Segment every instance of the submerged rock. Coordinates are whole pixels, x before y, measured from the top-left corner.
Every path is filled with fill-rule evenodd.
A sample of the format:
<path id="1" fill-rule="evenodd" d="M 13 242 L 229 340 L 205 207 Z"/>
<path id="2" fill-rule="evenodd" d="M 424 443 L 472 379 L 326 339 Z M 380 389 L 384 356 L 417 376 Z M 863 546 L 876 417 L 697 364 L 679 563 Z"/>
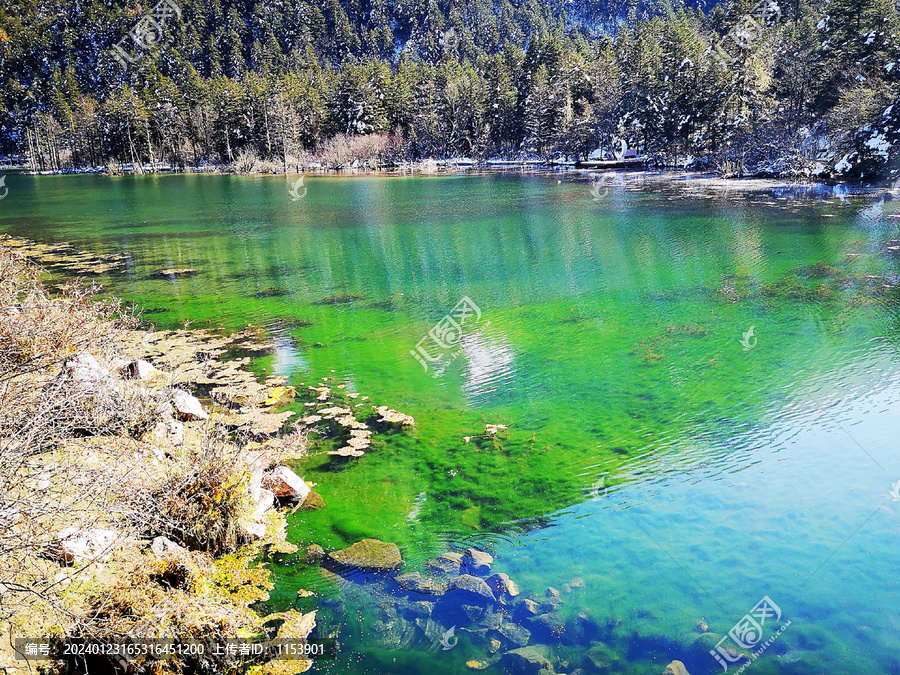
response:
<path id="1" fill-rule="evenodd" d="M 450 552 L 440 555 L 429 563 L 429 569 L 432 573 L 450 576 L 457 576 L 461 571 L 463 557 L 457 553 Z"/>
<path id="2" fill-rule="evenodd" d="M 395 544 L 383 542 L 375 539 L 364 539 L 346 548 L 330 553 L 329 558 L 338 564 L 365 570 L 384 571 L 393 570 L 399 568 L 402 562 L 401 552 Z"/>
<path id="3" fill-rule="evenodd" d="M 526 628 L 517 623 L 509 622 L 505 622 L 496 630 L 505 640 L 519 647 L 523 647 L 528 644 L 532 633 Z"/>
<path id="4" fill-rule="evenodd" d="M 316 564 L 322 561 L 326 556 L 324 549 L 318 544 L 311 544 L 305 548 L 305 562 L 309 564 Z"/>
<path id="5" fill-rule="evenodd" d="M 182 390 L 175 390 L 172 396 L 172 403 L 178 415 L 185 420 L 205 420 L 209 418 L 208 414 L 204 411 L 200 402 L 196 397 Z"/>
<path id="6" fill-rule="evenodd" d="M 195 268 L 167 268 L 163 269 L 157 270 L 154 276 L 161 278 L 167 278 L 190 277 L 199 274 L 200 270 Z"/>
<path id="7" fill-rule="evenodd" d="M 306 498 L 294 509 L 297 510 L 306 511 L 323 509 L 326 505 L 322 497 L 318 492 L 311 490 L 310 491 Z"/>
<path id="8" fill-rule="evenodd" d="M 550 613 L 545 613 L 531 618 L 530 622 L 534 630 L 539 631 L 544 634 L 556 639 L 561 638 L 566 631 L 565 623 L 559 615 L 554 612 Z"/>
<path id="9" fill-rule="evenodd" d="M 606 672 L 616 667 L 620 658 L 609 646 L 598 642 L 593 644 L 584 656 L 584 665 L 590 670 L 596 670 L 602 672 Z"/>
<path id="10" fill-rule="evenodd" d="M 435 606 L 435 602 L 421 601 L 411 601 L 404 598 L 400 598 L 395 601 L 395 606 L 400 613 L 412 618 L 426 618 L 430 617 Z"/>
<path id="11" fill-rule="evenodd" d="M 395 582 L 402 588 L 406 590 L 422 594 L 439 595 L 447 591 L 447 583 L 439 578 L 423 576 L 417 571 L 396 577 Z"/>
<path id="12" fill-rule="evenodd" d="M 501 659 L 501 665 L 511 673 L 526 675 L 535 675 L 543 669 L 552 672 L 552 663 L 547 659 L 545 648 L 534 646 L 530 646 L 511 650 L 504 653 Z"/>
<path id="13" fill-rule="evenodd" d="M 666 668 L 662 671 L 662 675 L 690 675 L 685 666 L 684 663 L 678 660 L 674 660 L 666 666 Z"/>
<path id="14" fill-rule="evenodd" d="M 466 594 L 482 602 L 487 601 L 492 602 L 496 601 L 493 591 L 483 579 L 467 574 L 455 577 L 449 584 L 449 589 L 455 591 Z"/>

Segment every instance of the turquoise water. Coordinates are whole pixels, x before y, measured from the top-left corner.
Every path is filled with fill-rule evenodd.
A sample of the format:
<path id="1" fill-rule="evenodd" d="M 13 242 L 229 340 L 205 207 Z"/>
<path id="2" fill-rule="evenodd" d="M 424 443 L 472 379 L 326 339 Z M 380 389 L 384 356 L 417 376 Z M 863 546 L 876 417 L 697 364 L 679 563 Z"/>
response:
<path id="1" fill-rule="evenodd" d="M 560 630 L 533 629 L 530 643 L 543 647 L 557 672 L 659 673 L 672 658 L 684 661 L 692 674 L 722 672 L 695 626 L 702 621 L 721 638 L 766 595 L 783 615 L 763 625 L 763 642 L 787 621 L 792 622 L 746 671 L 761 673 L 899 673 L 900 619 L 896 595 L 900 503 L 890 492 L 900 478 L 896 432 L 900 411 L 898 257 L 888 248 L 898 237 L 897 209 L 873 195 L 838 199 L 828 189 L 715 192 L 691 183 L 621 181 L 598 193 L 586 178 L 496 175 L 446 177 L 308 177 L 304 199 L 292 202 L 285 179 L 209 176 L 125 177 L 11 177 L 0 210 L 2 231 L 49 242 L 68 240 L 85 250 L 128 253 L 128 269 L 99 279 L 109 291 L 141 303 L 154 324 L 237 329 L 248 323 L 266 326 L 280 346 L 255 364 L 305 385 L 332 374 L 352 389 L 416 417 L 416 428 L 377 443 L 374 451 L 339 471 L 319 452 L 296 468 L 324 495 L 326 509 L 291 517 L 291 540 L 335 550 L 368 536 L 398 543 L 410 569 L 445 551 L 477 546 L 495 555 L 493 570 L 509 573 L 527 596 L 544 602 L 547 586 L 559 590 L 562 603 L 552 615 Z M 340 580 L 287 558 L 275 566 L 279 581 L 273 606 L 320 607 L 320 633 L 339 631 L 340 657 L 316 666 L 322 672 L 454 673 L 467 671 L 466 661 L 493 661 L 484 621 L 450 613 L 418 627 L 392 580 L 351 574 Z M 444 372 L 425 371 L 410 352 L 465 295 L 480 311 Z M 154 278 L 155 269 L 195 266 L 198 276 L 175 280 Z M 507 424 L 496 443 L 478 440 L 487 422 Z M 453 626 L 460 642 L 443 651 L 439 635 Z M 296 600 L 299 587 L 317 591 L 315 600 Z M 491 673 L 510 668 L 508 659 L 491 666 Z"/>

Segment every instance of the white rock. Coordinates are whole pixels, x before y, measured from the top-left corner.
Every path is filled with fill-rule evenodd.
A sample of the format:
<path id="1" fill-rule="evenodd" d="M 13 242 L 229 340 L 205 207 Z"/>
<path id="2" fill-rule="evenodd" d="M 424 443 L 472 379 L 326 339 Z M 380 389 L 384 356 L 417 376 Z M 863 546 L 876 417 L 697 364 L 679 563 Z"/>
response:
<path id="1" fill-rule="evenodd" d="M 273 492 L 276 497 L 283 498 L 293 498 L 300 502 L 306 499 L 311 490 L 304 480 L 298 477 L 289 467 L 282 465 L 277 466 L 263 478 L 262 485 Z"/>
<path id="2" fill-rule="evenodd" d="M 185 550 L 182 546 L 164 536 L 160 536 L 155 538 L 154 538 L 151 544 L 151 550 L 157 557 L 161 557 L 170 551 L 181 551 Z"/>
<path id="3" fill-rule="evenodd" d="M 203 420 L 208 419 L 208 414 L 203 410 L 202 406 L 197 398 L 186 392 L 180 390 L 176 390 L 173 395 L 172 402 L 176 412 L 179 416 L 186 420 Z"/>
<path id="4" fill-rule="evenodd" d="M 102 560 L 109 556 L 119 535 L 115 530 L 103 528 L 92 528 L 84 529 L 77 527 L 70 527 L 58 532 L 57 554 L 67 563 L 71 564 L 89 560 Z"/>
<path id="5" fill-rule="evenodd" d="M 130 378 L 142 380 L 146 379 L 156 372 L 159 372 L 152 364 L 145 360 L 141 359 L 128 363 L 124 371 Z"/>
<path id="6" fill-rule="evenodd" d="M 63 373 L 66 378 L 93 388 L 104 388 L 110 386 L 115 387 L 115 381 L 110 371 L 101 366 L 92 355 L 86 352 L 79 352 L 63 365 Z"/>

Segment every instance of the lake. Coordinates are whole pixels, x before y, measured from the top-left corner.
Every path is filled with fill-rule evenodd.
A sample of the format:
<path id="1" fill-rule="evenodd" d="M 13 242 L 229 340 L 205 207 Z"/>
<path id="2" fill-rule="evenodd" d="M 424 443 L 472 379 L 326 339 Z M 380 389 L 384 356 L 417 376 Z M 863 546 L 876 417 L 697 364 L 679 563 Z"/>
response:
<path id="1" fill-rule="evenodd" d="M 336 550 L 367 537 L 397 543 L 409 572 L 440 553 L 476 547 L 493 555 L 492 571 L 507 573 L 522 591 L 508 611 L 558 673 L 658 673 L 673 659 L 683 660 L 692 675 L 740 670 L 740 646 L 759 654 L 744 673 L 900 673 L 900 611 L 897 603 L 900 544 L 900 264 L 898 203 L 816 187 L 727 190 L 721 184 L 623 176 L 593 185 L 585 176 L 496 174 L 429 177 L 307 177 L 302 188 L 281 177 L 177 175 L 140 177 L 10 176 L 0 210 L 0 231 L 46 242 L 68 241 L 88 251 L 128 254 L 127 271 L 97 278 L 107 291 L 144 305 L 146 320 L 159 327 L 239 328 L 264 325 L 278 347 L 252 367 L 286 376 L 300 390 L 326 377 L 416 418 L 415 429 L 387 437 L 365 456 L 336 468 L 322 440 L 296 471 L 316 484 L 328 507 L 290 516 L 290 540 Z M 291 557 L 277 561 L 272 607 L 319 608 L 319 636 L 338 635 L 338 657 L 315 666 L 325 673 L 463 673 L 483 666 L 495 673 L 517 667 L 537 673 L 541 660 L 496 660 L 522 637 L 498 639 L 490 610 L 467 605 L 429 616 L 428 597 L 409 596 L 385 575 L 331 575 Z M 159 279 L 156 269 L 198 268 L 193 277 Z M 528 616 L 521 599 L 534 599 L 538 618 Z M 301 587 L 319 597 L 297 599 Z"/>

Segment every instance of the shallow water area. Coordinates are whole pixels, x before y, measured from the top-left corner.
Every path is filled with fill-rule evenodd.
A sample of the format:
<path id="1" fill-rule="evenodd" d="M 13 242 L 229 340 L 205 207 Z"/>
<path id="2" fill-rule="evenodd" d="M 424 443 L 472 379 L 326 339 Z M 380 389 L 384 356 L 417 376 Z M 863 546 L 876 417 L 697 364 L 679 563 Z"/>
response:
<path id="1" fill-rule="evenodd" d="M 301 390 L 326 378 L 416 418 L 414 429 L 380 436 L 361 459 L 335 463 L 324 440 L 297 469 L 325 499 L 326 509 L 291 516 L 291 540 L 336 550 L 368 537 L 398 544 L 406 572 L 425 571 L 435 555 L 477 547 L 495 557 L 489 573 L 506 572 L 522 592 L 502 603 L 408 593 L 391 574 L 332 573 L 292 558 L 278 561 L 273 606 L 321 607 L 319 635 L 339 637 L 338 659 L 317 663 L 319 673 L 461 673 L 485 666 L 485 672 L 538 672 L 540 659 L 525 665 L 513 654 L 523 636 L 504 625 L 520 626 L 557 673 L 660 673 L 673 658 L 683 661 L 691 674 L 725 672 L 716 657 L 756 651 L 786 625 L 744 673 L 900 673 L 900 612 L 896 605 L 900 474 L 897 422 L 900 417 L 900 206 L 876 194 L 851 195 L 822 186 L 729 189 L 725 184 L 647 176 L 487 174 L 431 177 L 307 177 L 304 199 L 293 200 L 285 177 L 169 176 L 109 178 L 93 176 L 12 177 L 0 217 L 0 231 L 49 243 L 64 241 L 89 252 L 127 255 L 119 270 L 96 277 L 106 290 L 146 306 L 145 318 L 161 327 L 266 327 L 277 348 L 254 367 L 285 376 Z M 159 275 L 159 269 L 198 269 L 191 275 Z M 525 612 L 526 598 L 539 605 L 535 616 Z M 748 661 L 737 657 L 726 672 L 735 672 Z M 298 600 L 299 588 L 317 595 Z"/>

